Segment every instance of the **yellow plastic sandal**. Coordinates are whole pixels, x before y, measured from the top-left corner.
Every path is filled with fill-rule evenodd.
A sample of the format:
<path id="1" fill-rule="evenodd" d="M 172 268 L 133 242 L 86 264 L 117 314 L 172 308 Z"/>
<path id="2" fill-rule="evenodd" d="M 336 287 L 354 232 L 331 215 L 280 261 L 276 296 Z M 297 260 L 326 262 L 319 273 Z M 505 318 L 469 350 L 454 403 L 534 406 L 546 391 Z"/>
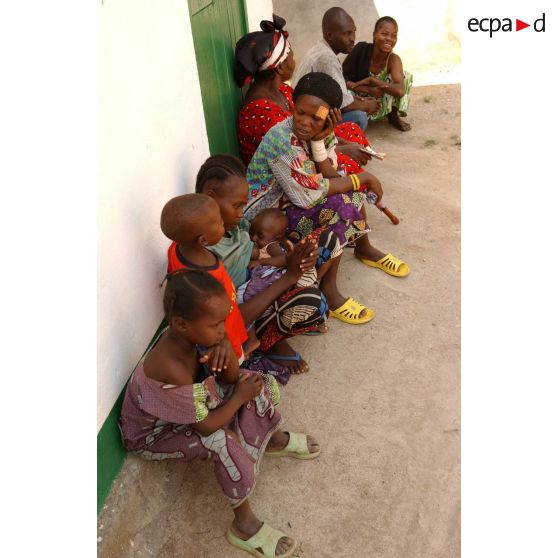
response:
<path id="1" fill-rule="evenodd" d="M 374 311 L 364 306 L 356 301 L 350 296 L 345 303 L 335 310 L 330 310 L 330 315 L 344 322 L 357 325 L 366 323 L 372 320 L 375 316 Z M 362 310 L 366 310 L 365 315 L 360 316 Z"/>
<path id="2" fill-rule="evenodd" d="M 407 264 L 395 257 L 390 252 L 388 254 L 376 262 L 368 259 L 361 259 L 362 262 L 371 267 L 380 269 L 390 275 L 398 277 L 405 277 L 411 272 Z"/>
<path id="3" fill-rule="evenodd" d="M 225 535 L 229 543 L 236 547 L 246 551 L 255 556 L 263 558 L 287 558 L 292 556 L 298 543 L 295 539 L 291 548 L 284 553 L 280 554 L 275 554 L 276 547 L 280 539 L 287 536 L 287 535 L 273 528 L 264 522 L 259 531 L 249 539 L 245 541 L 236 536 L 230 527 Z M 258 550 L 260 547 L 263 551 Z"/>
<path id="4" fill-rule="evenodd" d="M 289 440 L 287 446 L 282 450 L 271 452 L 265 452 L 265 456 L 280 457 L 289 457 L 304 460 L 309 460 L 317 458 L 321 454 L 321 449 L 316 452 L 311 453 L 308 447 L 308 438 L 306 434 L 289 432 Z"/>

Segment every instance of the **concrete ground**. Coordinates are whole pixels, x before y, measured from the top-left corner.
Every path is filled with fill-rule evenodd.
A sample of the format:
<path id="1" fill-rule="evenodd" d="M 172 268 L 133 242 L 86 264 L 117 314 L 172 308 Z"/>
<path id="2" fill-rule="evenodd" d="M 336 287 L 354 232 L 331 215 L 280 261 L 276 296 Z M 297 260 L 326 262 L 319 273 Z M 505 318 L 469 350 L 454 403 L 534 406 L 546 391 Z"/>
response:
<path id="1" fill-rule="evenodd" d="M 460 85 L 413 87 L 411 132 L 402 134 L 384 122 L 369 126 L 368 135 L 376 149 L 388 153 L 384 162 L 372 161 L 367 167 L 383 181 L 385 203 L 402 221 L 397 227 L 372 206 L 369 210 L 373 242 L 408 262 L 412 273 L 405 279 L 394 278 L 355 260 L 350 249 L 345 251 L 339 277 L 343 291 L 374 308 L 377 317 L 367 325 L 353 326 L 330 319 L 330 332 L 324 336 L 295 338 L 292 343 L 312 365 L 310 374 L 293 378 L 283 390 L 282 412 L 288 429 L 313 433 L 322 443 L 322 454 L 316 461 L 264 460 L 252 502 L 257 515 L 300 541 L 296 556 L 308 558 L 457 558 L 460 551 Z M 232 515 L 207 463 L 182 464 L 145 462 L 129 456 L 98 519 L 98 555 L 103 558 L 149 557 L 170 558 L 240 558 L 248 555 L 231 547 L 223 537 Z"/>

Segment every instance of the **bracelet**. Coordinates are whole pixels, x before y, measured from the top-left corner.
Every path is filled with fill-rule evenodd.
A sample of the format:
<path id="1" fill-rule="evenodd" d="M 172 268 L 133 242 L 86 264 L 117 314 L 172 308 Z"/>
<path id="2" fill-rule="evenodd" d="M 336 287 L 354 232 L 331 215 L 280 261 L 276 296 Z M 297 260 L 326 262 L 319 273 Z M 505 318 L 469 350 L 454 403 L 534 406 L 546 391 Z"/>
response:
<path id="1" fill-rule="evenodd" d="M 310 141 L 311 149 L 314 161 L 318 163 L 325 161 L 328 157 L 327 150 L 324 141 L 320 140 L 321 141 Z"/>
<path id="2" fill-rule="evenodd" d="M 357 191 L 360 189 L 361 183 L 359 178 L 357 174 L 351 173 L 349 176 L 351 180 L 353 186 L 353 190 L 356 191 Z"/>

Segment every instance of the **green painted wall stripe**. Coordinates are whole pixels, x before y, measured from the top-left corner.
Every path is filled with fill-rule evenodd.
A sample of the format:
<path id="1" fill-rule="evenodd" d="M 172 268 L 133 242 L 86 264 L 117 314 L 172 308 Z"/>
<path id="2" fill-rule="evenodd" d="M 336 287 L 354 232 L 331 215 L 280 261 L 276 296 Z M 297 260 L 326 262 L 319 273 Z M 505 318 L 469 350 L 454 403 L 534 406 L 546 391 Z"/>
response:
<path id="1" fill-rule="evenodd" d="M 113 481 L 122 468 L 126 454 L 121 442 L 118 426 L 118 420 L 125 390 L 125 387 L 110 412 L 97 436 L 97 513 L 99 513 L 109 493 Z"/>
<path id="2" fill-rule="evenodd" d="M 127 453 L 122 445 L 118 423 L 122 403 L 126 387 L 125 386 L 106 419 L 97 436 L 97 514 L 99 513 L 109 493 L 113 482 L 122 467 Z M 166 320 L 163 320 L 149 343 L 140 360 L 151 347 L 161 332 L 167 325 Z"/>

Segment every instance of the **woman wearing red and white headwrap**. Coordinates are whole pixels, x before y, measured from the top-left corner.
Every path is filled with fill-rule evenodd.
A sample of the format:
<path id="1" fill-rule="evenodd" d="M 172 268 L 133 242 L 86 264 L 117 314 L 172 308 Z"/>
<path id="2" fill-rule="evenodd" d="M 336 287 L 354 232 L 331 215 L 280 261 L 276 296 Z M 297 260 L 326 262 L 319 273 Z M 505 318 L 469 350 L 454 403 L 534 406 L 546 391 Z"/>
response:
<path id="1" fill-rule="evenodd" d="M 291 78 L 295 67 L 293 51 L 288 39 L 288 32 L 284 30 L 285 20 L 274 14 L 273 21 L 260 21 L 261 31 L 250 33 L 238 40 L 235 51 L 234 76 L 238 87 L 250 84 L 244 104 L 239 113 L 237 129 L 241 156 L 245 164 L 248 165 L 261 140 L 270 128 L 292 115 L 294 108 L 292 97 L 292 88 L 284 82 Z M 368 154 L 361 151 L 360 147 L 369 145 L 366 138 L 358 126 L 352 123 L 344 123 L 336 127 L 335 133 L 340 143 L 337 149 L 339 167 L 344 167 L 347 173 L 358 173 L 363 171 L 360 165 L 366 164 L 370 158 Z"/>

